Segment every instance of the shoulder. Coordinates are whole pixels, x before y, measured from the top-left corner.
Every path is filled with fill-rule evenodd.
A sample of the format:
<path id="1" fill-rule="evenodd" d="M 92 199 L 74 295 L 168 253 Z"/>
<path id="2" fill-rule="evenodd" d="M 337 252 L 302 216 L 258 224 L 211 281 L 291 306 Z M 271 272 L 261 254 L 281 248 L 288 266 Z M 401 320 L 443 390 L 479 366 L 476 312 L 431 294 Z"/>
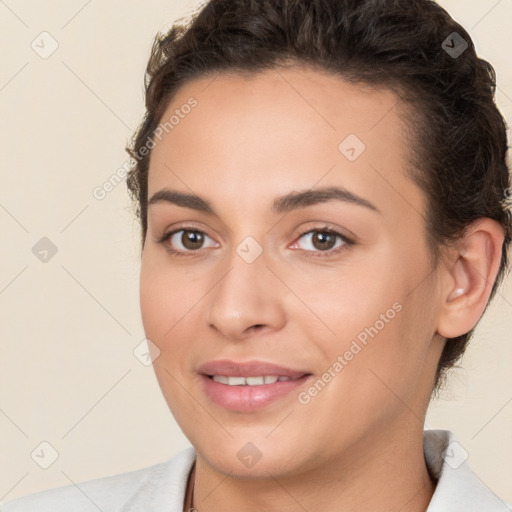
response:
<path id="1" fill-rule="evenodd" d="M 18 498 L 8 502 L 2 506 L 0 512 L 99 512 L 112 512 L 136 510 L 158 510 L 164 501 L 169 511 L 173 510 L 175 503 L 179 503 L 184 498 L 181 494 L 185 489 L 187 476 L 195 457 L 195 453 L 192 447 L 188 447 L 177 454 L 169 460 L 136 470 L 89 480 L 52 489 L 41 491 Z"/>

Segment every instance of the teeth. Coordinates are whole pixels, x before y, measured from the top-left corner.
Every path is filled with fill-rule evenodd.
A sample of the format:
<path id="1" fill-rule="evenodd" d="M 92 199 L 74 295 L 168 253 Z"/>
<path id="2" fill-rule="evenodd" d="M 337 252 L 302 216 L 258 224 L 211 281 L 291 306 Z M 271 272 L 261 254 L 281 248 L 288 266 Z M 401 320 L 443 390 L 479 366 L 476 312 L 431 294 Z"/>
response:
<path id="1" fill-rule="evenodd" d="M 287 381 L 292 379 L 286 376 L 257 376 L 247 377 L 214 375 L 213 380 L 220 383 L 225 384 L 232 386 L 237 386 L 246 385 L 251 386 L 267 384 L 272 384 L 278 381 Z"/>
<path id="2" fill-rule="evenodd" d="M 254 377 L 247 377 L 243 380 L 245 380 L 245 384 L 250 386 L 257 385 L 263 385 L 265 382 L 265 378 L 256 376 L 257 377 L 252 376 Z"/>
<path id="3" fill-rule="evenodd" d="M 245 379 L 244 377 L 240 377 L 236 376 L 238 377 L 228 377 L 228 385 L 234 386 L 243 385 L 245 384 Z"/>

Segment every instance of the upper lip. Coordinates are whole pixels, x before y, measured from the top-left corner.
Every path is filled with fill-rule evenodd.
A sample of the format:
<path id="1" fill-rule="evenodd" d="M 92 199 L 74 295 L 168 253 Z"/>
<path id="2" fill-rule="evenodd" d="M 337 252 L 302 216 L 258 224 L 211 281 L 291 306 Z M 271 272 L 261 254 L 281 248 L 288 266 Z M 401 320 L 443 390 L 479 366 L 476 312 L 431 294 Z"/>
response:
<path id="1" fill-rule="evenodd" d="M 198 369 L 199 373 L 211 376 L 215 375 L 230 376 L 244 376 L 248 377 L 265 376 L 284 376 L 292 378 L 299 378 L 309 373 L 302 370 L 296 370 L 271 363 L 257 360 L 238 362 L 227 360 L 214 360 L 201 365 Z"/>

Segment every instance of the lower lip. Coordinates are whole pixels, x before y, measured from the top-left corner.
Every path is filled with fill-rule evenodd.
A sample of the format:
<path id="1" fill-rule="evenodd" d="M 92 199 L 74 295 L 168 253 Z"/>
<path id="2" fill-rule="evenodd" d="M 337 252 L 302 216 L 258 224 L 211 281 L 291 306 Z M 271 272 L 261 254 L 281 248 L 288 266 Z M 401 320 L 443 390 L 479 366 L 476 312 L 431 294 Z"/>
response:
<path id="1" fill-rule="evenodd" d="M 304 385 L 311 375 L 306 375 L 296 380 L 282 381 L 278 381 L 272 384 L 267 384 L 252 386 L 232 386 L 220 383 L 205 375 L 201 375 L 205 393 L 211 401 L 224 408 L 235 411 L 246 412 L 256 411 L 288 395 Z"/>

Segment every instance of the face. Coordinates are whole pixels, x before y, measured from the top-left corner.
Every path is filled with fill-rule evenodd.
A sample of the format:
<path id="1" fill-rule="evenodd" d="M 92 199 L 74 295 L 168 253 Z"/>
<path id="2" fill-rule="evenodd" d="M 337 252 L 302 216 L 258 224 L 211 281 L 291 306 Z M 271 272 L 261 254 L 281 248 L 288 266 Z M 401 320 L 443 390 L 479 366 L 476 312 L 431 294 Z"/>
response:
<path id="1" fill-rule="evenodd" d="M 422 420 L 442 347 L 436 332 L 438 281 L 431 269 L 425 231 L 425 197 L 408 176 L 407 143 L 397 97 L 389 91 L 350 84 L 337 77 L 296 67 L 253 75 L 227 74 L 194 80 L 179 90 L 161 121 L 175 120 L 161 134 L 152 152 L 148 186 L 148 229 L 143 250 L 140 287 L 141 308 L 145 334 L 161 351 L 153 363 L 158 381 L 172 414 L 203 460 L 218 471 L 235 475 L 292 475 L 335 461 L 349 461 L 355 469 L 360 455 L 423 426 Z"/>

